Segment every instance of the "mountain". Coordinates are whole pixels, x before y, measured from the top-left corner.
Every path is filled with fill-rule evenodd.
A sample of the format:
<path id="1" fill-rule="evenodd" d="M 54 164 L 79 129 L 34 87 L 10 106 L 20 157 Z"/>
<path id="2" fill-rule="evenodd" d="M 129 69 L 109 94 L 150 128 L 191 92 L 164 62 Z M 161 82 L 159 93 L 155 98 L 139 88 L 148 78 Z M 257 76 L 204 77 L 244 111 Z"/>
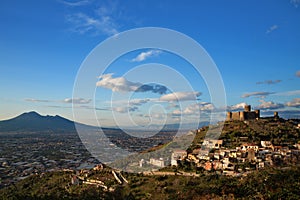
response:
<path id="1" fill-rule="evenodd" d="M 20 115 L 14 118 L 7 120 L 0 121 L 0 132 L 15 132 L 13 131 L 32 132 L 71 132 L 76 131 L 75 124 L 85 128 L 91 128 L 95 130 L 96 127 L 86 125 L 75 122 L 62 117 L 58 115 L 52 116 L 47 115 L 43 116 L 36 112 L 32 111 L 31 112 L 27 112 Z M 180 129 L 186 130 L 190 130 L 192 126 L 194 128 L 199 128 L 209 124 L 209 122 L 200 122 L 197 127 L 193 124 L 183 124 Z M 164 131 L 173 131 L 179 129 L 179 124 L 166 124 L 163 128 Z M 102 131 L 120 131 L 120 128 L 106 128 L 102 127 Z M 153 129 L 160 127 L 153 125 Z"/>
<path id="2" fill-rule="evenodd" d="M 74 122 L 57 115 L 55 116 L 43 116 L 36 112 L 33 111 L 31 112 L 24 113 L 14 118 L 8 120 L 0 121 L 0 132 L 9 132 L 18 131 L 27 132 L 25 131 L 35 132 L 40 131 L 38 132 L 54 131 L 52 132 L 61 131 L 66 131 L 70 132 L 75 131 L 75 127 Z"/>

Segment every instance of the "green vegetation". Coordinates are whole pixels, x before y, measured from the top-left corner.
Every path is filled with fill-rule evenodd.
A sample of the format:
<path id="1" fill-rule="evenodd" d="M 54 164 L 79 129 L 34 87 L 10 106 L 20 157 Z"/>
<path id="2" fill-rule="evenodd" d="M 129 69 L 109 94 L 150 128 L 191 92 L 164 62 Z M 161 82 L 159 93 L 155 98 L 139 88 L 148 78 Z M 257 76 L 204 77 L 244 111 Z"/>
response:
<path id="1" fill-rule="evenodd" d="M 199 177 L 185 176 L 144 176 L 140 174 L 127 174 L 123 175 L 128 179 L 129 184 L 118 185 L 116 182 L 112 182 L 111 175 L 108 170 L 100 172 L 93 172 L 93 177 L 102 177 L 103 180 L 107 179 L 110 185 L 115 190 L 111 191 L 104 191 L 101 187 L 97 187 L 92 185 L 70 185 L 70 172 L 57 172 L 47 173 L 42 176 L 32 176 L 16 184 L 4 189 L 0 190 L 0 199 L 97 199 L 176 199 L 296 199 L 300 199 L 300 167 L 295 168 L 277 169 L 267 169 L 252 173 L 245 177 L 228 177 L 215 174 L 204 175 Z"/>
<path id="2" fill-rule="evenodd" d="M 105 199 L 115 199 L 120 195 L 116 192 L 112 193 L 105 193 L 101 187 L 97 187 L 92 185 L 71 185 L 71 172 L 51 172 L 41 175 L 34 175 L 21 181 L 16 184 L 4 189 L 0 190 L 0 199 L 64 199 L 92 199 L 96 198 Z M 112 175 L 106 171 L 97 174 L 108 181 L 104 182 L 108 185 L 112 185 L 110 179 Z M 92 177 L 98 176 L 96 175 L 92 175 Z"/>

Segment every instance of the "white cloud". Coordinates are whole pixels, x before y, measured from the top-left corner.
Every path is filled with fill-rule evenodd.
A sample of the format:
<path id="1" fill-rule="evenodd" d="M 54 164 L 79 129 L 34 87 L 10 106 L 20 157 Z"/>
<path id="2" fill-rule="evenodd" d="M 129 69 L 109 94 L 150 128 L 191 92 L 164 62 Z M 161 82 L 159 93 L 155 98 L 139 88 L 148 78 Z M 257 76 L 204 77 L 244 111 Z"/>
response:
<path id="1" fill-rule="evenodd" d="M 88 32 L 96 34 L 102 33 L 103 34 L 110 35 L 114 35 L 118 33 L 118 31 L 116 28 L 117 26 L 114 21 L 110 16 L 105 16 L 95 17 L 89 16 L 83 13 L 74 13 L 76 14 L 67 15 L 66 18 L 67 22 L 68 22 L 74 26 L 73 31 L 78 33 L 80 34 L 84 34 Z"/>
<path id="2" fill-rule="evenodd" d="M 299 77 L 300 77 L 300 70 L 296 72 L 296 76 Z"/>
<path id="3" fill-rule="evenodd" d="M 247 104 L 245 102 L 241 102 L 243 103 L 240 103 L 230 106 L 227 107 L 227 110 L 232 111 L 241 110 L 239 109 L 244 109 L 244 108 Z"/>
<path id="4" fill-rule="evenodd" d="M 133 92 L 131 91 L 140 92 L 151 92 L 161 94 L 165 94 L 167 90 L 165 86 L 157 84 L 144 84 L 137 82 L 133 82 L 129 81 L 123 77 L 119 77 L 113 78 L 112 75 L 114 74 L 105 74 L 98 77 L 100 80 L 96 82 L 96 86 L 108 89 L 110 89 L 115 92 Z"/>
<path id="5" fill-rule="evenodd" d="M 167 94 L 160 97 L 159 100 L 162 101 L 188 101 L 197 100 L 198 98 L 201 94 L 201 92 L 176 92 L 168 94 Z"/>
<path id="6" fill-rule="evenodd" d="M 300 98 L 295 98 L 291 101 L 286 103 L 286 106 L 291 107 L 293 107 L 300 108 Z"/>
<path id="7" fill-rule="evenodd" d="M 138 106 L 140 106 L 149 102 L 156 102 L 157 100 L 157 98 L 147 98 L 143 99 L 129 99 L 109 101 L 104 102 L 107 104 L 117 105 L 115 106 L 121 105 Z"/>
<path id="8" fill-rule="evenodd" d="M 141 106 L 141 105 L 146 103 L 150 101 L 150 99 L 148 98 L 146 99 L 132 99 L 129 101 L 129 105 L 137 106 Z"/>
<path id="9" fill-rule="evenodd" d="M 178 109 L 180 106 L 177 104 L 173 102 L 170 102 L 168 106 L 165 108 L 170 109 Z"/>
<path id="10" fill-rule="evenodd" d="M 131 60 L 134 62 L 139 62 L 143 61 L 148 58 L 156 55 L 158 55 L 162 52 L 159 50 L 148 50 L 150 51 L 143 52 L 138 55 L 138 56 Z"/>
<path id="11" fill-rule="evenodd" d="M 260 100 L 261 104 L 255 108 L 265 110 L 271 109 L 269 110 L 275 109 L 284 108 L 284 105 L 279 103 L 275 103 L 272 101 L 267 101 L 269 102 L 262 100 Z"/>
<path id="12" fill-rule="evenodd" d="M 110 89 L 115 92 L 126 92 L 135 91 L 140 87 L 143 85 L 141 83 L 137 83 L 131 82 L 124 78 L 125 77 L 121 77 L 113 78 L 112 75 L 114 74 L 106 74 L 99 77 L 100 80 L 96 83 L 97 88 L 98 87 L 102 87 L 103 88 Z"/>
<path id="13" fill-rule="evenodd" d="M 296 7 L 294 8 L 298 8 L 299 4 L 300 4 L 300 0 L 290 0 L 290 3 Z"/>
<path id="14" fill-rule="evenodd" d="M 185 108 L 183 113 L 186 114 L 191 114 L 196 113 L 196 114 L 200 112 L 198 111 L 211 111 L 215 109 L 215 106 L 213 104 L 205 102 L 201 102 L 199 103 L 193 104 L 188 106 L 188 107 Z"/>
<path id="15" fill-rule="evenodd" d="M 117 3 L 112 2 L 108 1 L 104 6 L 104 3 L 99 7 L 91 13 L 79 12 L 70 14 L 66 16 L 66 21 L 73 26 L 72 27 L 71 30 L 80 34 L 90 33 L 94 35 L 104 34 L 109 36 L 113 35 L 117 35 L 119 31 L 118 30 L 119 24 L 118 26 L 117 19 L 120 11 L 119 11 Z M 89 3 L 89 0 L 81 0 L 83 1 L 78 1 L 70 3 L 68 0 L 65 4 L 76 6 L 87 4 Z"/>
<path id="16" fill-rule="evenodd" d="M 166 120 L 170 119 L 168 115 L 166 113 L 154 111 L 155 112 L 151 111 L 153 112 L 149 112 L 149 114 L 146 114 L 140 115 L 146 123 L 145 125 L 149 127 L 149 126 L 153 128 L 159 128 L 159 129 L 166 124 L 167 124 Z"/>
<path id="17" fill-rule="evenodd" d="M 181 110 L 177 109 L 178 110 L 174 110 L 172 113 L 172 114 L 178 116 L 176 115 L 180 116 L 182 114 Z"/>
<path id="18" fill-rule="evenodd" d="M 79 104 L 87 104 L 91 102 L 91 99 L 77 98 L 72 98 L 74 99 L 70 98 L 67 98 L 63 100 L 64 103 L 68 103 Z"/>
<path id="19" fill-rule="evenodd" d="M 256 96 L 261 98 L 265 98 L 263 97 L 267 96 L 271 94 L 274 94 L 274 92 L 254 92 L 250 93 L 246 93 L 241 96 L 243 98 L 247 98 L 252 96 Z"/>
<path id="20" fill-rule="evenodd" d="M 216 111 L 218 112 L 216 107 L 211 103 L 205 102 L 201 102 L 199 103 L 191 104 L 186 107 L 186 108 L 182 110 L 178 109 L 175 110 L 170 114 L 174 117 L 178 117 L 183 115 L 188 116 L 198 116 L 199 118 L 200 113 L 206 113 Z"/>
<path id="21" fill-rule="evenodd" d="M 278 29 L 280 27 L 278 25 L 274 25 L 270 27 L 269 28 L 266 32 L 268 34 L 269 34 L 274 31 Z"/>
<path id="22" fill-rule="evenodd" d="M 137 108 L 139 107 L 133 106 L 125 106 L 121 107 L 114 107 L 113 110 L 114 111 L 121 113 L 133 112 L 139 109 Z"/>
<path id="23" fill-rule="evenodd" d="M 58 1 L 68 6 L 81 6 L 86 5 L 92 3 L 88 0 L 84 0 L 74 1 L 60 0 Z"/>

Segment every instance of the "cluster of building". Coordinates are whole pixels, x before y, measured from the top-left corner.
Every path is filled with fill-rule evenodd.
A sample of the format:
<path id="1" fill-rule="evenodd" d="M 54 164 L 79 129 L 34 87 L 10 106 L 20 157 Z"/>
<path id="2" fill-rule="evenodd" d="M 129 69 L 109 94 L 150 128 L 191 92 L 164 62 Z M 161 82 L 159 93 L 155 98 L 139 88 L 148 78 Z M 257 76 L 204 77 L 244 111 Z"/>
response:
<path id="1" fill-rule="evenodd" d="M 192 153 L 187 153 L 187 151 L 181 150 L 176 150 L 172 153 L 171 160 L 171 165 L 176 166 L 184 160 L 190 162 L 194 162 L 196 166 L 205 170 L 210 171 L 214 170 L 227 175 L 240 175 L 248 171 L 260 169 L 266 166 L 272 166 L 284 163 L 284 162 L 291 163 L 292 161 L 299 162 L 300 156 L 300 144 L 295 144 L 292 150 L 287 146 L 275 146 L 269 141 L 261 141 L 259 145 L 252 143 L 244 143 L 238 147 L 231 149 L 222 147 L 223 140 L 206 140 L 202 143 L 204 148 L 194 149 Z M 204 149 L 210 149 L 208 150 L 202 150 Z"/>
<path id="2" fill-rule="evenodd" d="M 53 171 L 57 171 L 65 169 L 77 170 L 86 169 L 91 169 L 100 162 L 90 155 L 76 135 L 72 134 L 47 134 L 31 133 L 30 135 L 26 135 L 20 134 L 21 135 L 14 134 L 6 135 L 2 134 L 0 138 L 0 188 L 7 186 L 18 181 L 26 178 L 31 175 L 35 175 Z"/>
<path id="3" fill-rule="evenodd" d="M 176 134 L 176 131 L 161 130 L 160 132 L 154 135 L 153 134 L 153 131 L 140 131 L 139 129 L 138 134 L 142 136 L 140 137 L 133 137 L 129 135 L 128 134 L 118 130 L 109 130 L 105 132 L 105 133 L 108 138 L 113 145 L 123 149 L 126 150 L 136 152 L 143 152 L 143 151 L 151 149 L 152 147 L 170 142 Z M 147 136 L 152 135 L 153 135 L 154 136 L 149 137 Z"/>
<path id="4" fill-rule="evenodd" d="M 238 141 L 245 141 L 240 146 L 233 148 L 226 148 L 224 144 L 223 140 L 204 140 L 201 148 L 195 148 L 192 152 L 188 152 L 185 150 L 175 150 L 171 155 L 171 159 L 155 158 L 150 158 L 150 162 L 143 159 L 139 163 L 141 168 L 146 164 L 161 168 L 169 165 L 174 166 L 178 166 L 181 162 L 181 166 L 187 163 L 194 163 L 195 168 L 202 168 L 208 171 L 217 171 L 224 174 L 235 175 L 246 173 L 246 172 L 263 168 L 267 166 L 273 166 L 285 164 L 298 163 L 300 162 L 300 144 L 286 144 L 282 146 L 276 146 L 271 143 L 271 141 L 260 141 L 260 144 L 251 143 L 247 143 L 249 137 L 239 137 Z M 260 120 L 260 110 L 251 111 L 251 105 L 246 105 L 243 111 L 233 112 L 228 112 L 226 121 L 241 121 L 248 123 L 252 120 Z M 279 119 L 278 112 L 274 112 L 274 116 L 268 118 Z M 298 124 L 297 129 L 300 129 L 300 124 Z M 198 132 L 201 131 L 199 128 Z"/>

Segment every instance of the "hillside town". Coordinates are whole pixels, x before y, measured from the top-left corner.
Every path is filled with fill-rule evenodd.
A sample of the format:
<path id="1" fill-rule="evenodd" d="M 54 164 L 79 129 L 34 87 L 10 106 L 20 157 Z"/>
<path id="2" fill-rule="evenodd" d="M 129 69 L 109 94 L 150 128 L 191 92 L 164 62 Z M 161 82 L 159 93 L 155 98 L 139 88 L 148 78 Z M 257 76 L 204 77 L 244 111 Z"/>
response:
<path id="1" fill-rule="evenodd" d="M 203 148 L 194 149 L 191 153 L 185 150 L 175 150 L 171 155 L 171 166 L 181 169 L 187 168 L 187 166 L 193 166 L 195 173 L 197 169 L 202 169 L 205 171 L 211 171 L 219 173 L 219 174 L 235 176 L 247 175 L 249 172 L 262 169 L 266 167 L 285 167 L 300 163 L 300 145 L 299 143 L 288 146 L 278 146 L 274 145 L 269 141 L 261 141 L 259 145 L 245 142 L 241 146 L 234 148 L 227 148 L 222 146 L 224 140 L 205 140 L 203 143 Z M 144 160 L 140 160 L 140 166 L 145 163 L 158 167 L 166 167 L 169 161 L 165 161 L 161 158 L 158 159 L 152 158 L 147 162 Z M 183 173 L 167 173 L 147 172 L 143 174 L 164 175 L 179 175 Z M 197 176 L 196 173 L 193 175 Z"/>
<path id="2" fill-rule="evenodd" d="M 288 165 L 294 163 L 299 163 L 300 159 L 300 144 L 294 144 L 291 149 L 289 146 L 277 146 L 273 145 L 270 141 L 261 141 L 260 146 L 253 143 L 244 143 L 240 146 L 233 149 L 226 148 L 222 147 L 223 141 L 221 140 L 206 140 L 203 145 L 212 150 L 208 151 L 209 150 L 194 149 L 190 154 L 186 151 L 180 150 L 173 152 L 171 158 L 171 166 L 177 166 L 186 161 L 192 163 L 194 163 L 196 167 L 202 168 L 207 171 L 216 171 L 221 173 L 225 175 L 235 175 L 237 176 L 250 171 L 258 170 L 267 166 L 281 166 Z"/>
<path id="3" fill-rule="evenodd" d="M 187 169 L 192 171 L 203 170 L 208 172 L 211 171 L 226 175 L 237 176 L 246 175 L 252 171 L 262 169 L 266 167 L 284 167 L 300 164 L 300 141 L 296 140 L 293 142 L 282 141 L 281 144 L 274 144 L 269 140 L 261 140 L 249 142 L 250 137 L 241 136 L 234 138 L 241 145 L 232 146 L 232 139 L 220 139 L 216 140 L 212 139 L 205 139 L 195 148 L 187 150 L 178 149 L 172 152 L 170 162 L 167 160 L 151 158 L 148 163 L 157 167 L 164 167 L 169 164 L 174 167 L 181 169 Z M 246 104 L 244 111 L 234 112 L 227 112 L 227 124 L 231 124 L 240 121 L 246 125 L 255 124 L 260 120 L 268 120 L 269 125 L 280 127 L 280 120 L 278 112 L 274 112 L 274 116 L 265 118 L 260 118 L 260 110 L 251 111 L 251 106 Z M 299 130 L 300 124 L 298 123 L 292 125 L 294 130 Z M 197 133 L 205 132 L 205 127 L 194 131 Z M 140 160 L 140 165 L 146 161 Z"/>

